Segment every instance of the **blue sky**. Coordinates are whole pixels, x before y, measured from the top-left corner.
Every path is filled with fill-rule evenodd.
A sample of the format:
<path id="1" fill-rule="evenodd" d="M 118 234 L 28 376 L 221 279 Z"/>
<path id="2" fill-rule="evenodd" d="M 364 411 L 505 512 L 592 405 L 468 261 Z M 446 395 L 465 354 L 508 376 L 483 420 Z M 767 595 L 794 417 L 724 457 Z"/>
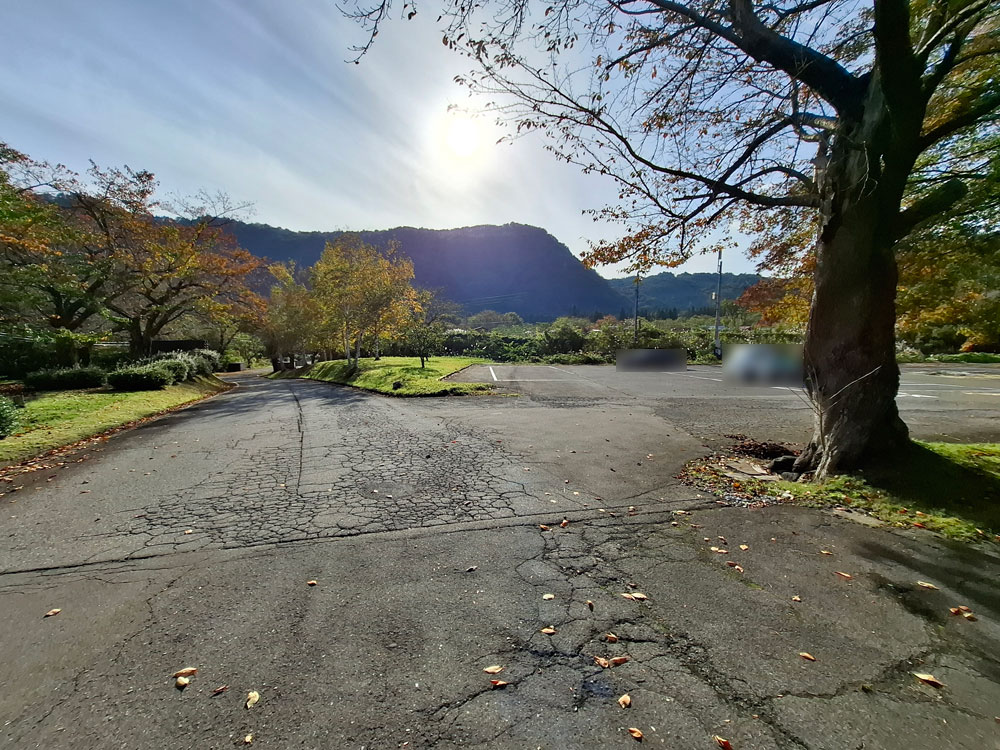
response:
<path id="1" fill-rule="evenodd" d="M 107 166 L 124 164 L 156 172 L 164 194 L 222 190 L 255 206 L 252 220 L 299 230 L 374 229 L 406 225 L 439 228 L 514 221 L 544 227 L 579 255 L 591 239 L 615 236 L 619 228 L 595 223 L 580 211 L 600 207 L 617 196 L 612 183 L 551 159 L 536 136 L 497 146 L 499 134 L 488 118 L 471 118 L 447 112 L 450 104 L 474 111 L 477 103 L 452 78 L 466 71 L 466 60 L 444 48 L 428 5 L 414 21 L 389 23 L 360 65 L 346 64 L 352 45 L 364 40 L 360 28 L 341 16 L 333 0 L 96 0 L 5 0 L 0 34 L 5 70 L 0 79 L 0 139 L 29 154 L 83 171 L 89 158 Z M 715 271 L 714 257 L 689 260 L 680 270 Z M 750 261 L 734 257 L 726 260 L 726 271 L 753 271 Z M 614 268 L 597 269 L 606 276 L 617 275 Z"/>

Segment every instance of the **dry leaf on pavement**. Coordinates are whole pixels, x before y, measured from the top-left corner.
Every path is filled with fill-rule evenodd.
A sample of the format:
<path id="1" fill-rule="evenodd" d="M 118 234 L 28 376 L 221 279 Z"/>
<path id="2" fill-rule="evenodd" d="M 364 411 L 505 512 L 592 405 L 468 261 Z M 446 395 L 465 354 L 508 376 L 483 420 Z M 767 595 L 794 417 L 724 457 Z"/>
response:
<path id="1" fill-rule="evenodd" d="M 186 688 L 190 682 L 190 678 L 185 676 L 178 676 L 175 681 L 175 686 L 178 690 L 182 690 Z"/>
<path id="2" fill-rule="evenodd" d="M 555 595 L 550 593 L 545 593 L 547 594 L 543 594 L 542 599 L 545 600 L 553 600 L 555 597 Z"/>
<path id="3" fill-rule="evenodd" d="M 483 669 L 484 672 L 490 674 L 497 674 L 503 671 L 505 667 L 498 665 L 493 665 L 487 667 Z"/>
<path id="4" fill-rule="evenodd" d="M 741 551 L 745 551 L 749 550 L 749 545 L 745 544 L 741 544 L 740 543 L 739 548 Z"/>
<path id="5" fill-rule="evenodd" d="M 610 663 L 607 659 L 597 656 L 593 657 L 595 663 L 601 667 L 605 669 L 610 668 Z"/>
<path id="6" fill-rule="evenodd" d="M 643 601 L 648 599 L 647 595 L 641 592 L 632 592 L 632 598 L 639 601 Z"/>
<path id="7" fill-rule="evenodd" d="M 170 676 L 175 678 L 182 677 L 188 677 L 192 676 L 198 672 L 198 669 L 193 667 L 184 668 L 179 670 Z"/>
<path id="8" fill-rule="evenodd" d="M 917 585 L 923 588 L 934 590 L 938 590 L 938 587 L 932 583 L 918 580 Z"/>
<path id="9" fill-rule="evenodd" d="M 314 580 L 310 580 L 306 582 L 308 586 L 316 586 L 318 583 L 318 581 Z"/>
<path id="10" fill-rule="evenodd" d="M 617 635 L 613 633 L 609 632 L 603 636 L 605 641 L 609 643 L 616 643 L 619 639 Z"/>
<path id="11" fill-rule="evenodd" d="M 563 521 L 559 524 L 561 528 L 566 528 L 569 524 L 569 520 L 567 519 L 563 519 Z"/>
<path id="12" fill-rule="evenodd" d="M 853 577 L 852 575 L 845 572 L 837 571 L 835 571 L 835 575 L 836 575 L 848 580 L 852 579 Z"/>
<path id="13" fill-rule="evenodd" d="M 497 679 L 493 679 L 495 680 L 490 680 L 491 685 L 495 688 L 502 688 L 508 685 L 509 683 L 505 681 Z"/>
<path id="14" fill-rule="evenodd" d="M 833 553 L 831 551 L 827 550 L 821 550 L 820 553 L 824 555 L 832 555 Z"/>
<path id="15" fill-rule="evenodd" d="M 618 666 L 628 662 L 630 657 L 622 656 L 612 658 L 609 662 L 611 666 Z"/>
<path id="16" fill-rule="evenodd" d="M 927 673 L 913 673 L 916 678 L 922 682 L 936 688 L 943 688 L 945 685 L 932 675 Z"/>
<path id="17" fill-rule="evenodd" d="M 795 595 L 790 599 L 794 602 L 801 602 L 802 600 L 800 596 L 799 595 Z"/>
<path id="18" fill-rule="evenodd" d="M 733 746 L 731 744 L 728 740 L 717 735 L 714 735 L 713 738 L 719 747 L 725 750 L 733 750 Z"/>
<path id="19" fill-rule="evenodd" d="M 243 744 L 247 745 L 252 744 L 253 740 L 253 736 L 252 734 L 248 734 L 244 737 L 243 742 Z"/>
<path id="20" fill-rule="evenodd" d="M 624 593 L 621 593 L 620 596 L 629 600 L 634 601 L 636 600 L 634 595 L 631 593 L 626 593 L 628 592 Z"/>
<path id="21" fill-rule="evenodd" d="M 586 601 L 586 606 L 587 606 L 589 610 L 593 611 L 594 607 L 594 605 L 593 601 L 589 600 Z"/>
<path id="22" fill-rule="evenodd" d="M 54 608 L 45 613 L 43 617 L 44 618 L 55 616 L 59 614 L 62 610 L 59 608 Z"/>
<path id="23" fill-rule="evenodd" d="M 632 737 L 638 741 L 642 741 L 643 737 L 642 731 L 637 728 L 631 727 L 633 728 L 628 728 L 628 732 Z"/>
<path id="24" fill-rule="evenodd" d="M 816 658 L 807 652 L 799 652 L 798 655 L 804 659 L 810 661 L 816 661 Z"/>
<path id="25" fill-rule="evenodd" d="M 630 695 L 626 693 L 618 698 L 618 703 L 623 709 L 628 708 L 631 704 L 631 699 Z"/>
<path id="26" fill-rule="evenodd" d="M 962 612 L 962 616 L 969 621 L 976 621 L 977 619 L 974 613 L 970 612 Z"/>
<path id="27" fill-rule="evenodd" d="M 555 628 L 551 626 L 546 627 L 541 629 L 540 632 L 549 635 L 554 634 L 557 632 Z"/>
<path id="28" fill-rule="evenodd" d="M 257 691 L 249 691 L 247 697 L 245 707 L 249 709 L 259 702 L 260 696 Z"/>
<path id="29" fill-rule="evenodd" d="M 547 525 L 543 524 L 539 524 L 539 529 L 542 531 L 549 531 L 550 527 Z"/>
<path id="30" fill-rule="evenodd" d="M 222 685 L 216 688 L 212 692 L 212 696 L 218 695 L 228 690 L 230 686 L 226 685 Z"/>

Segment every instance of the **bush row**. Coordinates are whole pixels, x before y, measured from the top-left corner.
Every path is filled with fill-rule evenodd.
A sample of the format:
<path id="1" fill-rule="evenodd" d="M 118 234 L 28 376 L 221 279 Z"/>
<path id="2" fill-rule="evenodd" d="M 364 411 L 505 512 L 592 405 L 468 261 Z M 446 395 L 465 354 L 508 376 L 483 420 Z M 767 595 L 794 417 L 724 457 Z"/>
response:
<path id="1" fill-rule="evenodd" d="M 117 390 L 147 390 L 161 388 L 171 384 L 188 380 L 198 375 L 210 375 L 221 368 L 221 358 L 217 352 L 205 349 L 198 349 L 193 351 L 164 353 L 151 358 L 118 367 L 109 372 L 99 367 L 50 368 L 28 373 L 24 379 L 26 386 L 38 390 L 64 390 L 102 387 L 106 382 Z"/>

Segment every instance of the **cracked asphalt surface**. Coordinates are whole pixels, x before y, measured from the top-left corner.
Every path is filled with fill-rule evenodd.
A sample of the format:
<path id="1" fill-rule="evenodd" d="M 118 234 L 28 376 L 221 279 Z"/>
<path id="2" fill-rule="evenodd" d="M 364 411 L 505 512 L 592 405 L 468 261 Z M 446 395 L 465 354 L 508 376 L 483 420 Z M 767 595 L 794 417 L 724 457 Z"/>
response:
<path id="1" fill-rule="evenodd" d="M 240 388 L 83 450 L 59 466 L 21 476 L 0 500 L 0 746 L 23 748 L 225 748 L 244 744 L 278 748 L 596 748 L 633 746 L 628 727 L 641 728 L 648 746 L 711 749 L 718 734 L 738 749 L 1000 748 L 1000 557 L 993 550 L 954 545 L 922 532 L 889 532 L 814 510 L 778 506 L 755 510 L 727 507 L 671 478 L 685 461 L 706 452 L 705 441 L 669 403 L 622 394 L 395 400 L 312 382 L 238 377 Z M 175 689 L 171 674 L 187 666 L 200 669 L 185 691 Z M 501 664 L 506 687 L 494 688 L 483 668 Z M 975 622 L 948 613 L 958 604 L 972 608 Z M 945 687 L 924 685 L 912 673 L 932 673 Z M 606 670 L 593 657 L 629 659 Z M 250 689 L 262 696 L 254 708 L 243 707 Z M 622 710 L 616 699 L 627 691 L 633 704 Z M 743 431 L 736 415 L 727 429 Z"/>

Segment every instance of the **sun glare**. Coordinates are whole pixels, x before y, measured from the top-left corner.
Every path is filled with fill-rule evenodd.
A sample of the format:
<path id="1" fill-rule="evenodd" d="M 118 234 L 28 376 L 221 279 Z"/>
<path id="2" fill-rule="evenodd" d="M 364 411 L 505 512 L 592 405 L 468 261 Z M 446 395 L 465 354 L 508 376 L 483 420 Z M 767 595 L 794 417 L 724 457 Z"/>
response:
<path id="1" fill-rule="evenodd" d="M 449 118 L 445 136 L 447 146 L 454 155 L 463 158 L 471 157 L 481 148 L 483 139 L 481 129 L 478 123 L 469 117 L 456 117 Z"/>

